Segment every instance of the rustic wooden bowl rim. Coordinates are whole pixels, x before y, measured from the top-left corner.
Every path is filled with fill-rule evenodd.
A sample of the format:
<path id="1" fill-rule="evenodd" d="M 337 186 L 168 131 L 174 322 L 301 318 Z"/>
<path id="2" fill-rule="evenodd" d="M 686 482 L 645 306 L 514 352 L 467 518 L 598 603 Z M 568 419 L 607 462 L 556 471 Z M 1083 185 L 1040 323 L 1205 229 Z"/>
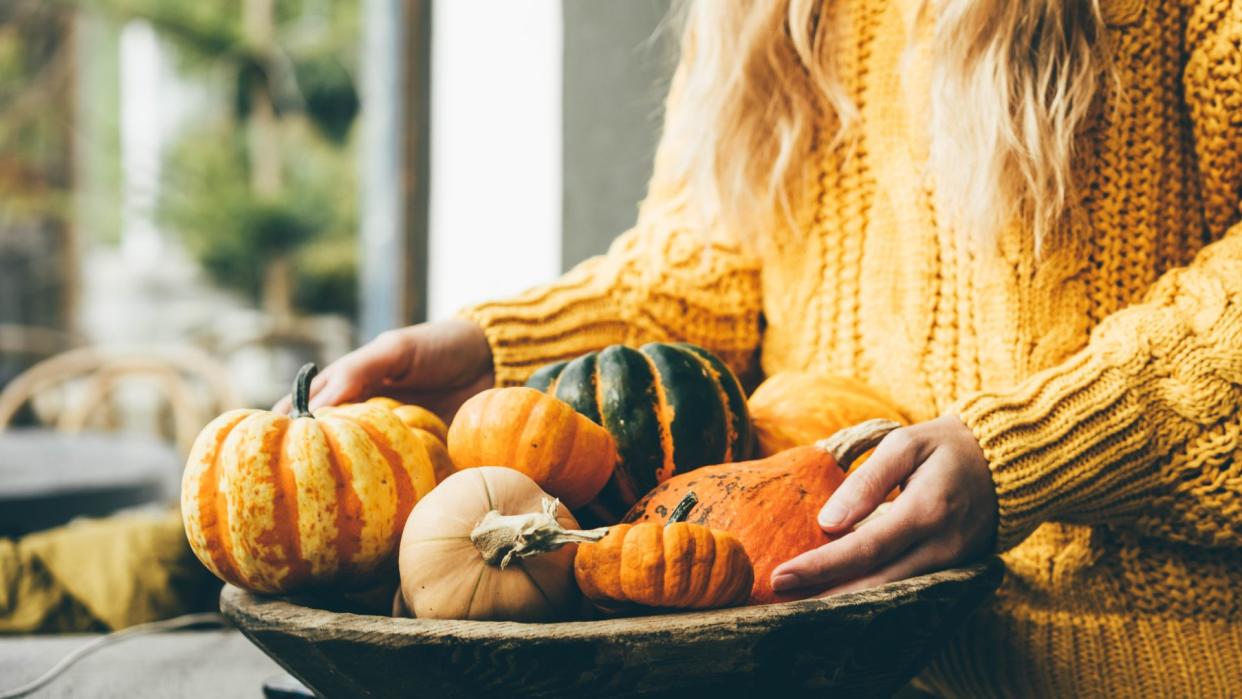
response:
<path id="1" fill-rule="evenodd" d="M 302 605 L 286 599 L 255 594 L 227 584 L 221 593 L 221 611 L 244 628 L 258 626 L 284 629 L 317 638 L 363 635 L 374 641 L 421 642 L 486 640 L 531 642 L 540 639 L 573 640 L 612 639 L 657 636 L 673 632 L 679 635 L 709 632 L 714 636 L 746 633 L 770 628 L 784 619 L 825 618 L 885 606 L 897 606 L 915 602 L 930 589 L 946 585 L 999 585 L 1004 565 L 994 556 L 980 563 L 933 573 L 861 591 L 824 598 L 716 610 L 585 621 L 530 623 L 397 618 L 330 611 Z"/>

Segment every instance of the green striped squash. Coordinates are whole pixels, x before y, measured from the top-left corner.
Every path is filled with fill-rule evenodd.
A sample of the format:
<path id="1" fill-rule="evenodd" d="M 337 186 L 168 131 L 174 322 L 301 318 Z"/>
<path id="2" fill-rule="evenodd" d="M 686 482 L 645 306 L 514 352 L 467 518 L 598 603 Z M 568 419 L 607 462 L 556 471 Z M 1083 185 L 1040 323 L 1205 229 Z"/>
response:
<path id="1" fill-rule="evenodd" d="M 533 373 L 526 385 L 553 395 L 608 430 L 615 439 L 621 461 L 608 484 L 589 508 L 589 513 L 604 523 L 614 523 L 644 494 L 671 476 L 703 466 L 747 459 L 752 451 L 753 434 L 744 393 L 736 376 L 719 358 L 701 347 L 685 343 L 651 343 L 636 349 L 617 344 L 572 360 L 548 365 Z"/>

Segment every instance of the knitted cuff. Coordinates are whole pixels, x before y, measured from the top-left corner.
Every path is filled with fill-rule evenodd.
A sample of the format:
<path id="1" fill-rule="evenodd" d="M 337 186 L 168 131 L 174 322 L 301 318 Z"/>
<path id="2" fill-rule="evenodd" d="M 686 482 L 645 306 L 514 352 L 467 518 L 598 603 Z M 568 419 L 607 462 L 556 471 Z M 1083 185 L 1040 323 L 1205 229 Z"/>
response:
<path id="1" fill-rule="evenodd" d="M 569 359 L 614 343 L 623 342 L 626 334 L 625 324 L 615 319 L 618 315 L 608 291 L 599 289 L 590 276 L 594 261 L 588 261 L 554 283 L 534 289 L 509 300 L 489 302 L 462 310 L 457 315 L 480 325 L 491 348 L 497 386 L 521 385 L 535 370 L 548 363 Z"/>
<path id="2" fill-rule="evenodd" d="M 980 393 L 960 401 L 953 409 L 978 439 L 988 460 L 996 487 L 999 509 L 998 549 L 1003 551 L 1017 545 L 1040 524 L 1054 519 L 1082 523 L 1098 523 L 1131 513 L 1140 508 L 1152 461 L 1151 434 L 1143 407 L 1132 389 L 1132 378 L 1121 369 L 1086 351 L 1060 365 L 1035 375 L 1007 393 Z"/>

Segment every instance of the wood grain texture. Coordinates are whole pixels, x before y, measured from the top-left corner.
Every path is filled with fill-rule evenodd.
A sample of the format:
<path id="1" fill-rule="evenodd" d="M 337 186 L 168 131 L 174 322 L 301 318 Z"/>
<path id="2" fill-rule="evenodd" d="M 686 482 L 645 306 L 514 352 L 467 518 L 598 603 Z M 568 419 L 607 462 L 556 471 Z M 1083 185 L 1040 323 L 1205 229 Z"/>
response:
<path id="1" fill-rule="evenodd" d="M 396 619 L 327 611 L 226 586 L 221 596 L 221 610 L 259 647 L 322 696 L 379 697 L 630 697 L 887 697 L 910 680 L 974 608 L 995 591 L 1003 576 L 1003 564 L 996 558 L 967 567 L 935 573 L 869 590 L 826 599 L 661 616 L 547 624 Z"/>

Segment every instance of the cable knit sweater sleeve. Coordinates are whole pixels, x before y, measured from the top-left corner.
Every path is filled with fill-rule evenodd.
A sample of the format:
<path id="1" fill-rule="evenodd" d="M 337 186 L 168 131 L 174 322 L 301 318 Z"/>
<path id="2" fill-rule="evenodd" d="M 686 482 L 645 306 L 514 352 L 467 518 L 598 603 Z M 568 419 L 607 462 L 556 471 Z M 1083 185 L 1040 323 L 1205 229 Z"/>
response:
<path id="1" fill-rule="evenodd" d="M 1170 271 L 1159 280 L 1143 302 L 1108 317 L 1096 328 L 1087 347 L 1067 362 L 1037 374 L 1012 391 L 969 396 L 954 407 L 979 440 L 991 465 L 1000 507 L 999 545 L 1004 549 L 1017 544 L 1043 520 L 1087 524 L 1123 524 L 1143 534 L 1202 546 L 1242 548 L 1242 224 L 1238 223 L 1242 173 L 1242 6 L 1205 0 L 1191 23 L 1189 40 L 1194 48 L 1184 77 L 1185 92 L 1193 118 L 1208 224 L 1224 235 L 1202 250 L 1189 266 Z"/>
<path id="2" fill-rule="evenodd" d="M 698 344 L 715 352 L 741 375 L 753 370 L 760 339 L 760 284 L 757 260 L 690 222 L 679 205 L 682 190 L 670 180 L 665 163 L 676 157 L 677 145 L 664 138 L 657 153 L 653 178 L 636 226 L 618 238 L 605 255 L 586 260 L 558 280 L 507 300 L 486 303 L 463 311 L 462 316 L 481 324 L 491 346 L 498 385 L 521 384 L 538 366 L 618 343 L 634 345 L 654 341 L 683 341 Z M 683 70 L 679 69 L 670 91 L 667 111 L 675 110 Z"/>
<path id="3" fill-rule="evenodd" d="M 698 233 L 657 222 L 642 224 L 620 237 L 605 255 L 587 260 L 556 281 L 505 301 L 487 303 L 465 311 L 463 315 L 481 324 L 491 346 L 498 385 L 521 384 L 538 366 L 618 343 L 633 345 L 654 341 L 684 341 L 702 345 L 720 355 L 740 375 L 752 370 L 759 341 L 759 287 L 757 271 L 738 250 L 705 242 Z"/>

